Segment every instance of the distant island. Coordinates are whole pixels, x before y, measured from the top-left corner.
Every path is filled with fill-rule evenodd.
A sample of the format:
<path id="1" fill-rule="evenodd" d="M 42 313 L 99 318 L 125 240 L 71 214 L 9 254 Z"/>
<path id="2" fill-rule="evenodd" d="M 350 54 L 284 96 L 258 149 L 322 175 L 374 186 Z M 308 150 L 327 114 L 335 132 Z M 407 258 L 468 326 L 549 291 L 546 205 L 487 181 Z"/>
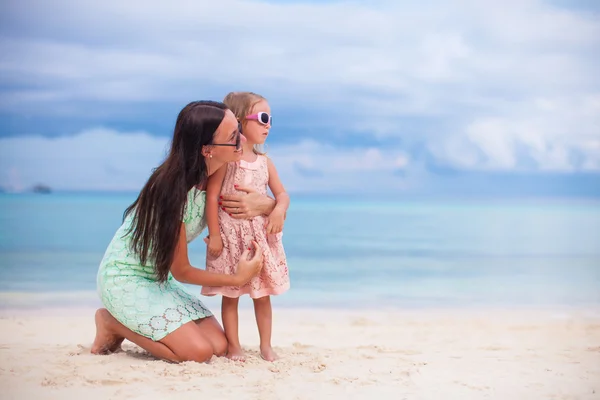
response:
<path id="1" fill-rule="evenodd" d="M 34 193 L 47 194 L 51 193 L 52 191 L 50 187 L 46 185 L 40 184 L 36 184 L 38 185 L 33 186 L 32 190 Z"/>

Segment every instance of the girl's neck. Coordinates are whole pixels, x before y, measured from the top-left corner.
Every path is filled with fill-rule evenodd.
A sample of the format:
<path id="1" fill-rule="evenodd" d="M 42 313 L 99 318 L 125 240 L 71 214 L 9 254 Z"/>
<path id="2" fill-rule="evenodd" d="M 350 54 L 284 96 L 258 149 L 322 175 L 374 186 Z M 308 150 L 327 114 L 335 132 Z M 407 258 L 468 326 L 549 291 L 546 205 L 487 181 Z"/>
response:
<path id="1" fill-rule="evenodd" d="M 243 152 L 242 159 L 246 161 L 254 161 L 259 157 L 255 154 L 254 149 L 254 144 L 251 144 L 247 142 L 245 142 L 243 146 Z"/>

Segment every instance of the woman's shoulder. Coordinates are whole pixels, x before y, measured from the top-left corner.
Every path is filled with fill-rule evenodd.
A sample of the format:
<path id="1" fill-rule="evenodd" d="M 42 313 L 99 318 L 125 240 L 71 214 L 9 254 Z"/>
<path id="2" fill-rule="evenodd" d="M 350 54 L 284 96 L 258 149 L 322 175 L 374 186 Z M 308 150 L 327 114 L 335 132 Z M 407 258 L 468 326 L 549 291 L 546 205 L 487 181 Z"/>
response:
<path id="1" fill-rule="evenodd" d="M 207 193 L 206 192 L 205 188 L 204 188 L 199 185 L 195 185 L 197 186 L 192 187 L 188 193 L 188 196 L 192 194 L 205 193 Z"/>
<path id="2" fill-rule="evenodd" d="M 192 202 L 192 203 L 196 204 L 197 203 L 202 203 L 202 207 L 203 206 L 206 199 L 206 191 L 205 189 L 194 186 L 188 193 L 187 198 L 188 196 L 188 203 Z"/>
<path id="3" fill-rule="evenodd" d="M 184 217 L 183 222 L 187 224 L 187 223 L 191 223 L 194 219 L 198 218 L 203 219 L 206 197 L 206 191 L 197 187 L 193 187 L 188 193 L 187 200 L 184 211 Z"/>

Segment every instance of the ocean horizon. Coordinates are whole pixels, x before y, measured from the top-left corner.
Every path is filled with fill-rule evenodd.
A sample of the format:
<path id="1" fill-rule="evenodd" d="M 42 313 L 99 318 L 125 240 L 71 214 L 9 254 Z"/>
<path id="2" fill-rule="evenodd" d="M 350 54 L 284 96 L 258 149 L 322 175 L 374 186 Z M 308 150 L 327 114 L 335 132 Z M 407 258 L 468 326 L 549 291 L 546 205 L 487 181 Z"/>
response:
<path id="1" fill-rule="evenodd" d="M 593 198 L 528 198 L 504 197 L 458 198 L 363 196 L 293 194 L 283 239 L 289 263 L 292 286 L 289 292 L 273 299 L 275 305 L 285 307 L 357 308 L 474 307 L 482 306 L 513 307 L 600 306 L 600 200 Z M 21 193 L 0 193 L 0 308 L 28 308 L 66 306 L 96 306 L 100 304 L 95 291 L 96 272 L 105 249 L 121 222 L 123 211 L 135 198 L 138 192 L 56 192 L 49 194 Z M 206 255 L 203 240 L 195 240 L 189 247 L 191 264 L 202 268 Z M 200 297 L 211 307 L 218 307 L 218 298 Z M 199 295 L 200 288 L 186 285 L 191 292 Z"/>

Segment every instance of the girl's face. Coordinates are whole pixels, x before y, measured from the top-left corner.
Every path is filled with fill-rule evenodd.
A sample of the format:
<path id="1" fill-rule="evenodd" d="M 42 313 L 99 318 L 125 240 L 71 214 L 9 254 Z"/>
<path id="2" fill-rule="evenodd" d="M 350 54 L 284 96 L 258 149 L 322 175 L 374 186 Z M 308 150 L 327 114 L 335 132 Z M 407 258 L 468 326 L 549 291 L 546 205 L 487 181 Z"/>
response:
<path id="1" fill-rule="evenodd" d="M 271 127 L 271 111 L 268 102 L 264 100 L 262 100 L 254 105 L 250 114 L 244 118 L 242 125 L 243 127 L 242 132 L 246 139 L 248 144 L 253 145 L 259 145 L 265 143 Z"/>

